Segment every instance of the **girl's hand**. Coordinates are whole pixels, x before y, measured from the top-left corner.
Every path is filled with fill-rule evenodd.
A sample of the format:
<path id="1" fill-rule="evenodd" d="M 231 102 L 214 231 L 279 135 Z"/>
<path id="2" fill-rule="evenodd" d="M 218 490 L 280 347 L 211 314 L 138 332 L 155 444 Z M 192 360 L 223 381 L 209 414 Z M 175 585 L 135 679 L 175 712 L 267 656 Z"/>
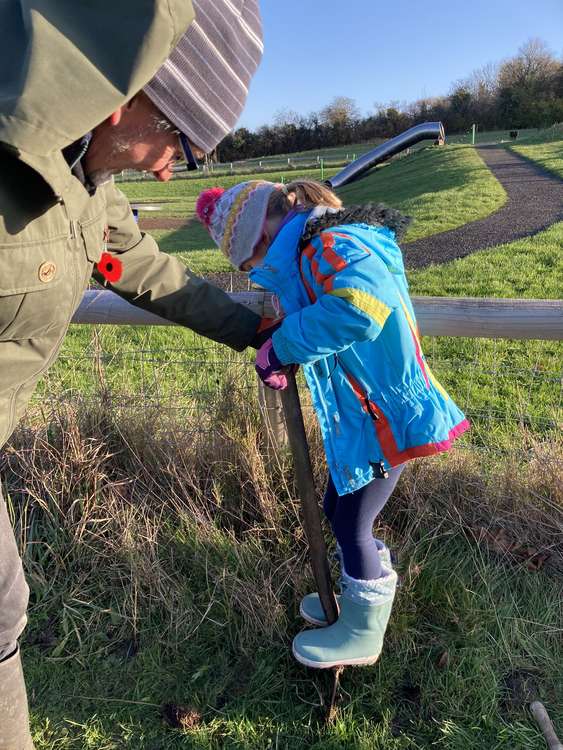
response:
<path id="1" fill-rule="evenodd" d="M 284 390 L 287 386 L 287 378 L 283 371 L 285 367 L 279 360 L 275 352 L 271 338 L 269 338 L 260 348 L 257 352 L 255 363 L 255 368 L 258 375 L 265 385 L 275 390 Z"/>

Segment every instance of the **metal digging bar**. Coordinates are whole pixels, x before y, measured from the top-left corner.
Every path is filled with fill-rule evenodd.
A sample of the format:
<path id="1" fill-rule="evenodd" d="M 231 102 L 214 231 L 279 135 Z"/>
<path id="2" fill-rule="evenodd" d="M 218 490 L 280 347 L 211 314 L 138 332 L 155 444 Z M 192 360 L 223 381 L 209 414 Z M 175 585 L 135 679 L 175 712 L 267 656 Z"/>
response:
<path id="1" fill-rule="evenodd" d="M 300 495 L 303 517 L 303 524 L 308 542 L 312 569 L 321 603 L 329 624 L 335 623 L 339 615 L 331 579 L 324 538 L 322 533 L 319 509 L 316 496 L 309 452 L 298 390 L 294 373 L 287 373 L 288 386 L 281 393 L 289 443 L 293 456 L 298 489 Z"/>
<path id="2" fill-rule="evenodd" d="M 445 132 L 442 122 L 428 122 L 416 125 L 368 152 L 355 160 L 331 178 L 324 182 L 333 190 L 358 179 L 379 163 L 422 140 L 433 139 L 443 143 L 445 139 Z"/>

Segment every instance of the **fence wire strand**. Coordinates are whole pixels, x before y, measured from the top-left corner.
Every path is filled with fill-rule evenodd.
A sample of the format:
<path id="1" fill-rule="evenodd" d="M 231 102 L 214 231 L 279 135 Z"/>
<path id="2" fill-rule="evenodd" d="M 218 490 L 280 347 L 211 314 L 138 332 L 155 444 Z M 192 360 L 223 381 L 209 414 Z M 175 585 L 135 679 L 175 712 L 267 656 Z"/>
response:
<path id="1" fill-rule="evenodd" d="M 135 348 L 94 329 L 88 346 L 79 351 L 66 348 L 33 399 L 53 403 L 66 400 L 86 403 L 95 401 L 102 390 L 113 408 L 134 410 L 153 409 L 164 419 L 179 419 L 187 431 L 194 433 L 210 430 L 218 410 L 224 410 L 229 398 L 229 389 L 236 388 L 237 398 L 244 398 L 258 410 L 257 382 L 251 352 L 238 353 L 194 335 L 187 347 L 164 346 L 158 349 L 150 347 L 150 335 Z M 428 361 L 436 376 L 472 422 L 473 428 L 462 441 L 473 449 L 489 452 L 524 452 L 530 438 L 542 441 L 559 439 L 562 421 L 563 387 L 560 344 L 556 342 L 512 342 L 491 340 L 431 338 L 426 336 L 424 343 Z M 299 379 L 304 409 L 312 410 L 302 375 Z"/>

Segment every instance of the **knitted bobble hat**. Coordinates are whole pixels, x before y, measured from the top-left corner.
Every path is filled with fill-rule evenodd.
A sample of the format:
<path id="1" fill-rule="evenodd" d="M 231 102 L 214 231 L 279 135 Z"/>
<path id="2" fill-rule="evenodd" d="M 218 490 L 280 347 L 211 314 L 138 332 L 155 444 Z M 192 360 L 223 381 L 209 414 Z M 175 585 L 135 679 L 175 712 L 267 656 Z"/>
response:
<path id="1" fill-rule="evenodd" d="M 240 269 L 244 262 L 252 257 L 255 246 L 260 239 L 266 218 L 269 199 L 274 190 L 279 189 L 277 184 L 265 181 L 248 181 L 236 185 L 228 190 L 213 188 L 203 191 L 196 202 L 196 213 L 224 254 L 236 268 Z"/>
<path id="2" fill-rule="evenodd" d="M 170 56 L 144 88 L 145 92 L 161 112 L 173 123 L 198 147 L 208 154 L 233 129 L 245 104 L 250 82 L 261 60 L 263 49 L 261 16 L 258 0 L 192 0 L 196 18 L 181 38 Z"/>

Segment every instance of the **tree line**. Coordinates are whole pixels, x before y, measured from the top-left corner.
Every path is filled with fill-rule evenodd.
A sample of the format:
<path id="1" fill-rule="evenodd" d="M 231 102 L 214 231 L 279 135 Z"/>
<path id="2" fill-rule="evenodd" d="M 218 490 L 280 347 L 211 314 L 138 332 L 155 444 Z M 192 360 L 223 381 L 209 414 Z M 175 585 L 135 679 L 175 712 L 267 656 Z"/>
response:
<path id="1" fill-rule="evenodd" d="M 304 116 L 286 109 L 277 112 L 273 125 L 265 125 L 253 131 L 240 127 L 222 142 L 215 157 L 222 162 L 343 145 L 392 137 L 414 125 L 427 121 L 443 121 L 447 134 L 466 132 L 475 122 L 480 130 L 494 130 L 545 127 L 563 120 L 563 62 L 555 57 L 541 39 L 531 39 L 519 50 L 517 55 L 500 63 L 491 63 L 475 71 L 467 78 L 453 83 L 449 95 L 421 99 L 409 104 L 374 105 L 374 113 L 362 118 L 355 101 L 345 96 L 338 96 L 322 110 Z"/>

